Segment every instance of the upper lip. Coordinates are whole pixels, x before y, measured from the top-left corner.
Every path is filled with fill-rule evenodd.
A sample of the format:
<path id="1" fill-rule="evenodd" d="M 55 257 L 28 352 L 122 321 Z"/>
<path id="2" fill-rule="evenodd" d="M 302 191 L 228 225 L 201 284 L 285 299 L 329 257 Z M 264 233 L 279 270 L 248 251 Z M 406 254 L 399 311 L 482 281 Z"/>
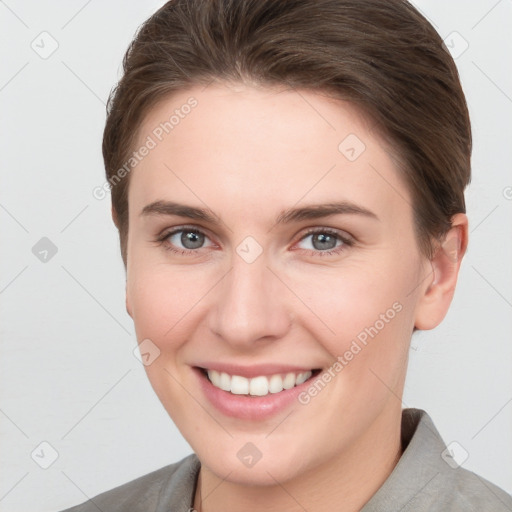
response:
<path id="1" fill-rule="evenodd" d="M 248 366 L 243 366 L 235 364 L 215 362 L 205 362 L 195 365 L 199 368 L 206 370 L 215 370 L 219 372 L 224 372 L 232 376 L 235 375 L 250 378 L 261 376 L 268 376 L 276 374 L 300 373 L 315 369 L 319 367 L 307 366 L 297 366 L 271 363 L 267 364 L 259 364 Z"/>

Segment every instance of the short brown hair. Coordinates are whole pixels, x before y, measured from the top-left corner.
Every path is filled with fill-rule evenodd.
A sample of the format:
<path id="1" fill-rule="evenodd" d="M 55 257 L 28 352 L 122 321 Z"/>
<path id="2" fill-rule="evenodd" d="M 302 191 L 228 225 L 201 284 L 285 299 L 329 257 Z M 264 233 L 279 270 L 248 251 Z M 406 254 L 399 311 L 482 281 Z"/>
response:
<path id="1" fill-rule="evenodd" d="M 397 155 L 400 171 L 411 191 L 418 239 L 423 253 L 432 256 L 433 243 L 450 228 L 452 215 L 465 211 L 464 189 L 470 180 L 471 132 L 468 110 L 455 64 L 434 27 L 406 0 L 170 0 L 143 24 L 123 57 L 123 77 L 110 94 L 103 140 L 103 153 L 107 180 L 111 180 L 129 158 L 142 121 L 156 102 L 177 91 L 216 80 L 235 81 L 264 85 L 286 85 L 293 88 L 324 91 L 356 105 L 362 114 L 370 118 Z M 129 174 L 111 188 L 112 204 L 117 220 L 123 262 L 127 265 L 128 205 Z"/>

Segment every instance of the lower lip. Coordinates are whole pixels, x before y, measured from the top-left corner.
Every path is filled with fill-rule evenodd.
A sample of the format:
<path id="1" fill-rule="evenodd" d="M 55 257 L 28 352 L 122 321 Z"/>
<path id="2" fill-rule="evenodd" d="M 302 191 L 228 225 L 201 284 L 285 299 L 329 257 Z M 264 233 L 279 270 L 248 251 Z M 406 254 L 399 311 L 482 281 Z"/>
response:
<path id="1" fill-rule="evenodd" d="M 284 410 L 294 402 L 298 404 L 298 395 L 310 386 L 311 380 L 315 378 L 316 374 L 303 383 L 290 389 L 275 393 L 270 393 L 264 396 L 254 396 L 238 395 L 219 389 L 213 385 L 200 368 L 194 368 L 195 372 L 198 376 L 202 390 L 208 400 L 225 416 L 247 420 L 261 421 L 274 415 Z"/>

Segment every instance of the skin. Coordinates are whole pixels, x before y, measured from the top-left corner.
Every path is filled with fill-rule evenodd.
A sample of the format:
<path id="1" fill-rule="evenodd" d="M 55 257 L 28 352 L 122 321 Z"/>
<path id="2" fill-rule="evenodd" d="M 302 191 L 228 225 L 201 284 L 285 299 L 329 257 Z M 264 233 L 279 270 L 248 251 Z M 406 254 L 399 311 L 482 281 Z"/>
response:
<path id="1" fill-rule="evenodd" d="M 444 319 L 453 295 L 460 263 L 467 246 L 467 218 L 463 213 L 455 215 L 444 243 L 430 260 L 421 254 L 414 230 L 412 200 L 382 140 L 352 105 L 315 92 L 259 87 L 252 85 L 218 83 L 184 90 L 159 103 L 147 115 L 138 134 L 139 144 L 192 95 L 199 103 L 130 173 L 126 308 L 134 322 L 138 341 L 149 339 L 160 349 L 160 356 L 145 369 L 158 398 L 202 462 L 194 507 L 203 511 L 276 510 L 329 510 L 358 511 L 386 480 L 401 455 L 400 437 L 401 403 L 412 329 L 432 329 Z M 266 421 L 254 421 L 225 417 L 206 400 L 191 367 L 205 360 L 249 365 L 271 362 L 326 369 L 349 348 L 358 334 L 376 322 L 396 302 L 402 310 L 306 405 L 296 403 Z M 275 219 L 285 209 L 347 200 L 374 213 L 376 217 L 347 213 L 277 225 Z M 169 215 L 140 215 L 146 204 L 166 200 L 211 210 L 219 219 L 218 223 Z M 181 226 L 194 227 L 206 234 L 203 246 L 183 255 L 166 248 L 186 249 L 178 234 L 162 243 L 155 240 L 161 235 Z M 338 253 L 326 255 L 307 230 L 326 227 L 353 241 L 352 245 L 335 240 Z M 349 161 L 337 146 L 350 134 L 355 134 L 367 147 L 355 161 Z M 248 235 L 254 238 L 264 252 L 253 262 L 248 264 L 235 250 Z M 258 463 L 248 469 L 236 454 L 249 441 L 263 454 Z"/>

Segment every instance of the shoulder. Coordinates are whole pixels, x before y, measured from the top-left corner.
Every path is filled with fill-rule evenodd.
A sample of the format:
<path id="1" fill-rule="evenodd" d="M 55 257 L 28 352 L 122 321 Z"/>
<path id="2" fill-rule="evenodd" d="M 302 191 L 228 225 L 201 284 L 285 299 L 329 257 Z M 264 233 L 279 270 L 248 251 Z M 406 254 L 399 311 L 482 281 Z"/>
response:
<path id="1" fill-rule="evenodd" d="M 440 510 L 453 511 L 472 511 L 485 512 L 512 511 L 512 496 L 497 486 L 478 475 L 461 467 L 452 469 L 451 473 L 447 472 L 438 475 L 438 478 L 443 481 L 438 484 L 439 493 L 436 498 L 436 503 Z"/>
<path id="2" fill-rule="evenodd" d="M 446 446 L 430 417 L 425 411 L 418 409 L 404 409 L 402 413 L 402 444 L 404 451 L 397 465 L 381 487 L 363 509 L 364 512 L 379 512 L 383 510 L 399 510 L 403 512 L 460 512 L 464 511 L 487 512 L 512 511 L 512 497 L 497 486 L 459 465 L 455 460 L 452 445 Z"/>
<path id="3" fill-rule="evenodd" d="M 404 411 L 404 415 L 416 415 L 419 419 L 418 426 L 414 434 L 418 458 L 417 463 L 427 469 L 427 475 L 431 475 L 431 479 L 426 487 L 420 500 L 423 500 L 430 505 L 424 510 L 463 511 L 494 512 L 503 511 L 512 511 L 512 496 L 497 486 L 473 472 L 462 467 L 454 458 L 455 449 L 451 442 L 447 447 L 429 415 L 425 411 L 414 409 L 409 412 Z"/>
<path id="4" fill-rule="evenodd" d="M 100 494 L 83 503 L 63 511 L 62 512 L 104 512 L 151 512 L 157 509 L 159 503 L 171 504 L 171 501 L 187 503 L 191 502 L 196 477 L 199 470 L 200 464 L 195 454 L 191 454 L 178 462 L 164 467 Z"/>

